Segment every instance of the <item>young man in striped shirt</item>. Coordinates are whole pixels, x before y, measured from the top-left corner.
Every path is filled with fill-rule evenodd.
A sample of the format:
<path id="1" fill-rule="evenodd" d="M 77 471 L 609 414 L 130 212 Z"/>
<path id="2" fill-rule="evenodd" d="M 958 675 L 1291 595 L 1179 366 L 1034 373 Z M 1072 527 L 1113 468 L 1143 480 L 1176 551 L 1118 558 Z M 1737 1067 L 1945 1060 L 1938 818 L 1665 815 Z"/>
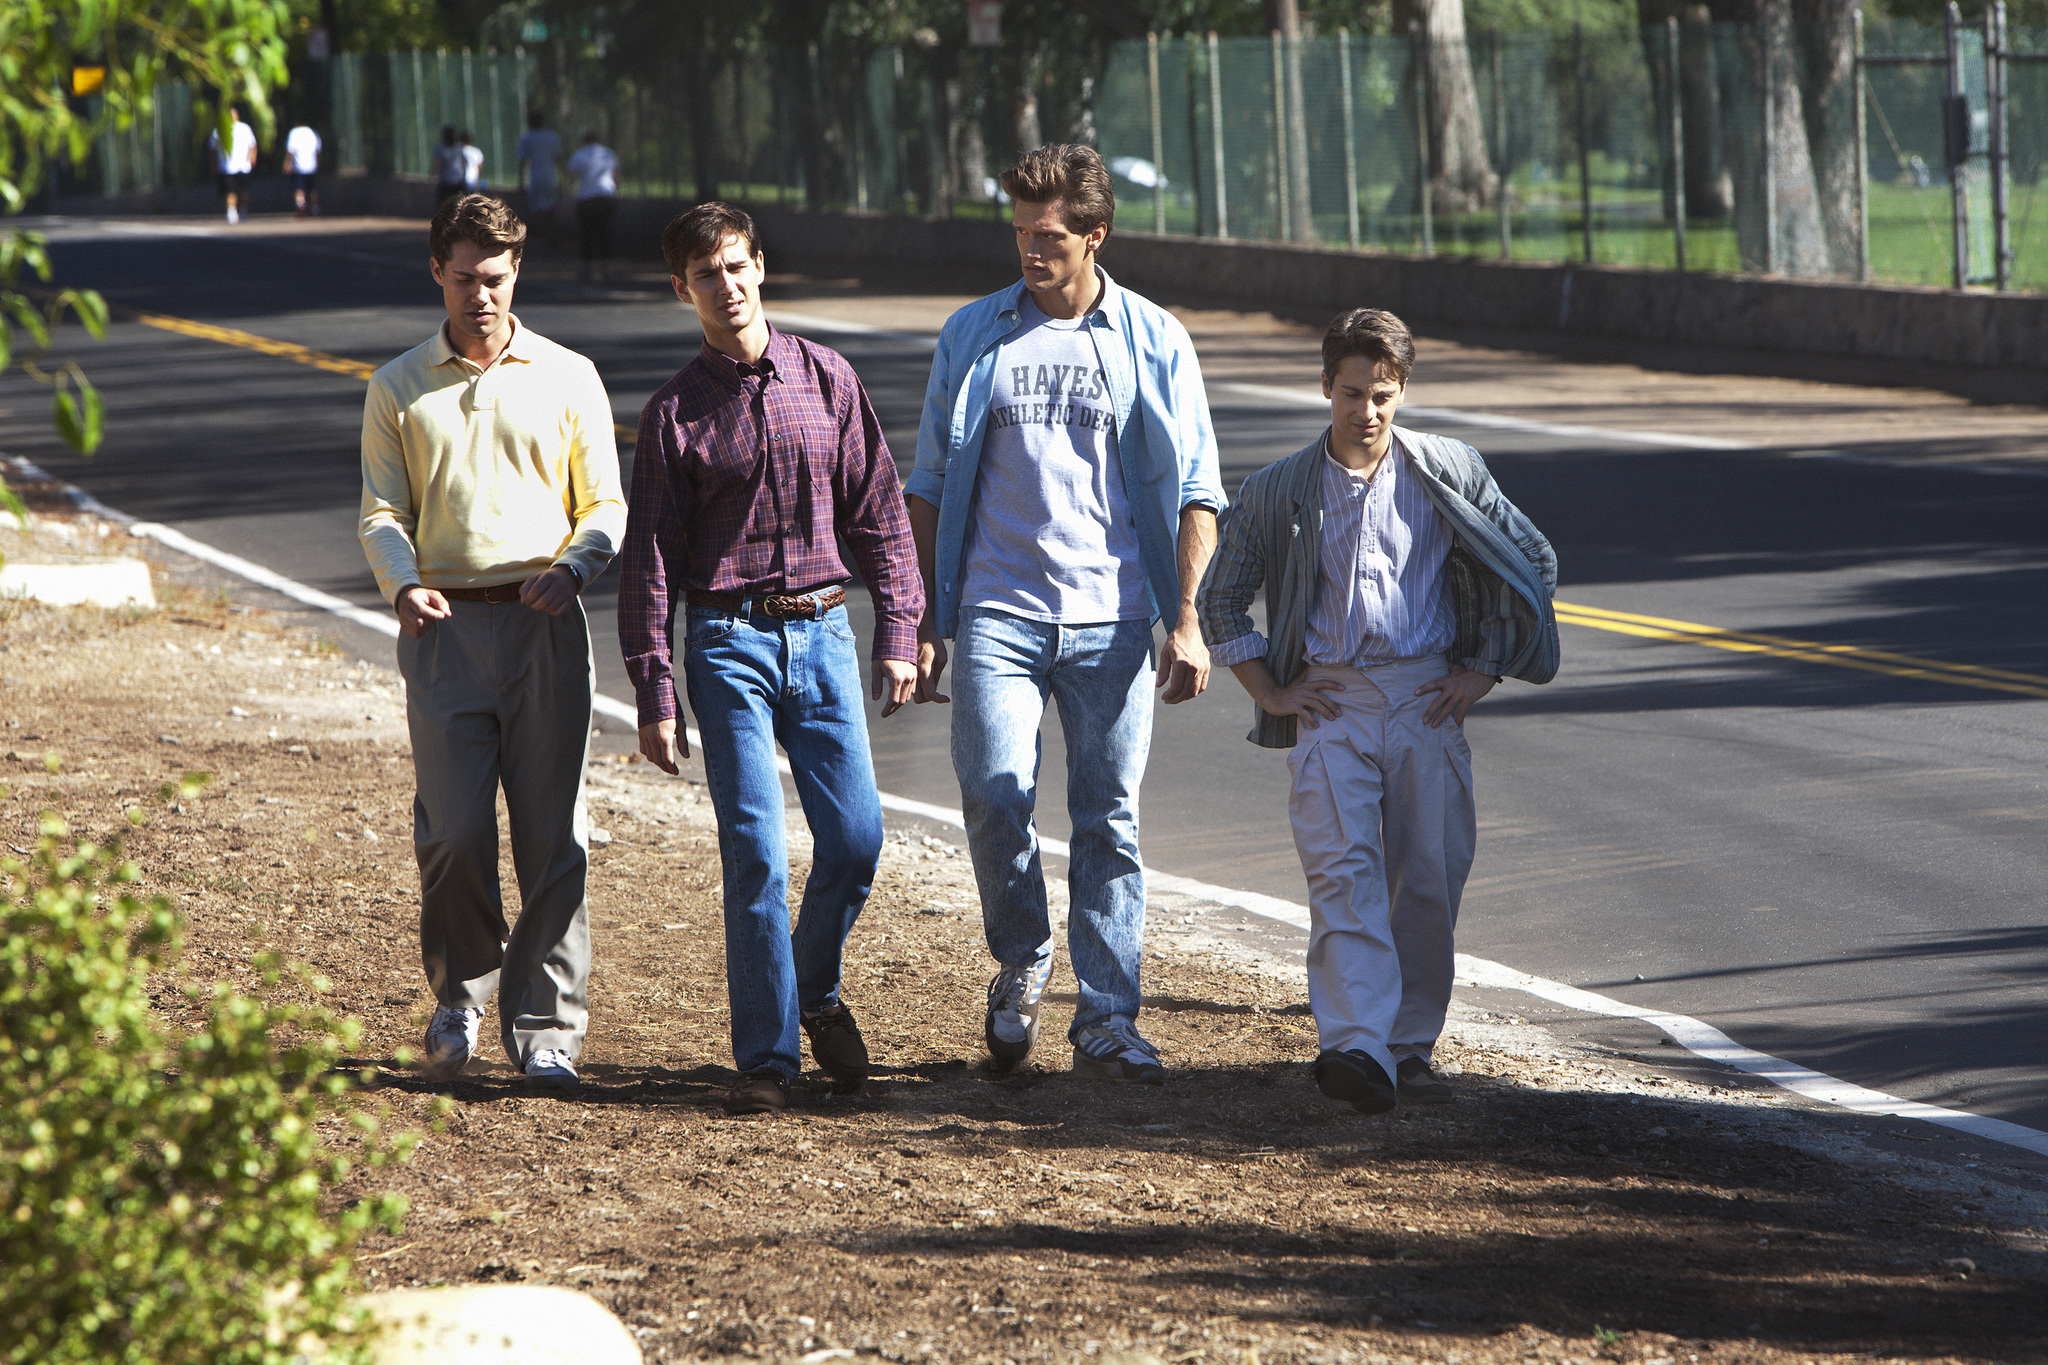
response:
<path id="1" fill-rule="evenodd" d="M 1309 993 L 1322 1047 L 1313 1070 L 1321 1093 L 1372 1114 L 1405 1102 L 1446 1103 L 1453 1092 L 1429 1067 L 1454 980 L 1453 931 L 1477 833 L 1465 715 L 1506 675 L 1541 684 L 1556 674 L 1559 647 L 1551 603 L 1556 559 L 1543 535 L 1501 493 L 1476 451 L 1463 443 L 1394 426 L 1415 354 L 1408 328 L 1388 312 L 1358 308 L 1335 319 L 1324 339 L 1323 391 L 1331 402 L 1331 426 L 1313 444 L 1251 476 L 1238 497 L 1197 599 L 1213 662 L 1230 667 L 1257 704 L 1252 743 L 1289 750 L 1291 823 L 1310 891 Z M 1267 590 L 1267 634 L 1254 630 L 1248 608 L 1261 586 Z"/>

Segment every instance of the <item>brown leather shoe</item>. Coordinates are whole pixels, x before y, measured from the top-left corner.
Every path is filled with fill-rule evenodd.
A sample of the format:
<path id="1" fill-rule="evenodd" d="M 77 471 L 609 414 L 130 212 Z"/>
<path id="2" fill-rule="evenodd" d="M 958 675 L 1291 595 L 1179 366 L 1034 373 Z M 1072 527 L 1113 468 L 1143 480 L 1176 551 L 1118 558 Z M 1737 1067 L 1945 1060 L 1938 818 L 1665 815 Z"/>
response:
<path id="1" fill-rule="evenodd" d="M 802 1026 L 809 1037 L 812 1056 L 817 1063 L 833 1080 L 833 1093 L 842 1095 L 859 1093 L 869 1075 L 870 1061 L 866 1046 L 851 1010 L 842 1002 L 831 1009 L 815 1015 L 806 1014 L 801 1017 Z"/>
<path id="2" fill-rule="evenodd" d="M 1397 1064 L 1398 1097 L 1403 1103 L 1444 1104 L 1454 1102 L 1455 1094 L 1451 1087 L 1432 1071 L 1427 1061 L 1419 1057 L 1408 1057 Z"/>
<path id="3" fill-rule="evenodd" d="M 773 1067 L 763 1067 L 741 1075 L 724 1097 L 723 1106 L 728 1115 L 743 1115 L 787 1110 L 789 1103 L 790 1079 Z"/>

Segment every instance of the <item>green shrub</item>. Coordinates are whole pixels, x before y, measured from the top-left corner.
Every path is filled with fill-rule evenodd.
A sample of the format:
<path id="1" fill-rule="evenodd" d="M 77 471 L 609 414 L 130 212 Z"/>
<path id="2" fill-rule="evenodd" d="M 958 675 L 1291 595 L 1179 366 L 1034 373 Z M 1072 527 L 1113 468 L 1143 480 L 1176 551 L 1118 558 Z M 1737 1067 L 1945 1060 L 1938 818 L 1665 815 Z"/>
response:
<path id="1" fill-rule="evenodd" d="M 334 1069 L 357 1035 L 355 1025 L 319 1007 L 253 999 L 222 983 L 203 991 L 164 973 L 179 949 L 183 925 L 168 900 L 136 895 L 137 870 L 113 849 L 70 843 L 63 823 L 45 816 L 39 846 L 25 859 L 0 861 L 0 1288 L 0 1360 L 45 1365 L 266 1365 L 314 1355 L 333 1362 L 364 1360 L 367 1349 L 347 1300 L 355 1285 L 348 1251 L 373 1226 L 396 1231 L 404 1201 L 381 1195 L 329 1212 L 352 1162 L 322 1142 L 321 1119 L 344 1114 L 359 1138 L 353 1160 L 377 1166 L 406 1155 L 411 1141 L 380 1136 L 377 1121 L 345 1098 L 357 1082 Z M 205 1015 L 190 1036 L 175 1036 L 151 1001 L 151 990 L 180 989 Z M 257 960 L 269 994 L 282 996 L 287 971 L 273 958 Z"/>

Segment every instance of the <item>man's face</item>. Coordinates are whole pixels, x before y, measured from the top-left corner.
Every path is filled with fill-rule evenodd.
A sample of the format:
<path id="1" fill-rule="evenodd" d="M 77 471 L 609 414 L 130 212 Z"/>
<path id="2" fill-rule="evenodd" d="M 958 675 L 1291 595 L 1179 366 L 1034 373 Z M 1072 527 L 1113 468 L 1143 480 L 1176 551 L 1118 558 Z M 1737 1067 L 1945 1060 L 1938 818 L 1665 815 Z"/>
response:
<path id="1" fill-rule="evenodd" d="M 716 250 L 689 259 L 684 278 L 671 277 L 677 297 L 693 305 L 703 329 L 735 334 L 750 328 L 761 315 L 760 291 L 764 276 L 764 257 L 749 254 L 743 239 L 736 234 L 727 236 Z"/>
<path id="2" fill-rule="evenodd" d="M 1405 396 L 1405 384 L 1396 378 L 1387 365 L 1355 354 L 1344 357 L 1334 375 L 1324 375 L 1323 392 L 1331 402 L 1332 440 L 1337 447 L 1375 456 L 1383 454 L 1390 442 L 1394 416 Z"/>
<path id="3" fill-rule="evenodd" d="M 1013 206 L 1013 220 L 1025 286 L 1034 291 L 1060 291 L 1092 267 L 1092 257 L 1106 238 L 1108 225 L 1099 225 L 1087 234 L 1078 234 L 1068 229 L 1061 200 L 1038 205 L 1017 200 Z"/>
<path id="4" fill-rule="evenodd" d="M 490 339 L 509 325 L 511 305 L 519 267 L 509 248 L 487 256 L 486 249 L 466 240 L 454 243 L 448 262 L 432 261 L 433 278 L 442 288 L 452 334 L 478 341 Z"/>

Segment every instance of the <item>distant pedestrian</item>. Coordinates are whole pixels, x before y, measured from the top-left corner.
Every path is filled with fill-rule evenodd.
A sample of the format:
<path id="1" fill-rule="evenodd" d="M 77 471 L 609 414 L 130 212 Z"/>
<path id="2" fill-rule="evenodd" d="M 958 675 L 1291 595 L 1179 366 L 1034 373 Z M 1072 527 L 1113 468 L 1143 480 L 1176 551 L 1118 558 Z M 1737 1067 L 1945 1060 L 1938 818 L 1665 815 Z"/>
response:
<path id="1" fill-rule="evenodd" d="M 613 250 L 612 227 L 616 208 L 618 160 L 614 152 L 603 144 L 595 131 L 585 131 L 580 148 L 568 158 L 567 169 L 576 180 L 575 209 L 579 234 L 581 261 L 580 279 L 589 280 L 599 271 L 608 277 Z"/>
<path id="2" fill-rule="evenodd" d="M 1454 1095 L 1429 1066 L 1454 984 L 1454 926 L 1476 839 L 1470 750 L 1462 729 L 1470 708 L 1506 676 L 1544 684 L 1558 670 L 1559 644 L 1552 604 L 1557 562 L 1548 541 L 1499 489 L 1477 451 L 1462 442 L 1394 426 L 1415 356 L 1409 329 L 1389 312 L 1356 308 L 1333 321 L 1323 341 L 1323 392 L 1330 401 L 1331 426 L 1304 449 L 1253 474 L 1242 487 L 1200 591 L 1198 608 L 1214 662 L 1230 667 L 1256 702 L 1252 743 L 1289 750 L 1291 824 L 1308 885 L 1311 916 L 1306 979 L 1321 1046 L 1313 1071 L 1321 1092 L 1370 1115 L 1404 1102 L 1443 1103 Z M 1255 630 L 1248 609 L 1263 588 L 1267 631 Z"/>
<path id="3" fill-rule="evenodd" d="M 442 203 L 462 193 L 468 172 L 467 161 L 454 126 L 444 126 L 441 132 L 441 143 L 434 150 L 432 158 L 432 170 L 436 184 L 438 201 Z"/>
<path id="4" fill-rule="evenodd" d="M 465 192 L 472 193 L 481 192 L 485 186 L 482 170 L 485 158 L 480 148 L 475 146 L 471 133 L 467 129 L 459 133 L 459 145 L 463 161 L 463 187 Z"/>
<path id="5" fill-rule="evenodd" d="M 431 227 L 432 272 L 448 315 L 434 336 L 375 372 L 363 418 L 360 538 L 381 590 L 395 608 L 417 786 L 414 839 L 421 880 L 421 941 L 426 974 L 437 1001 L 424 1046 L 426 1067 L 443 1076 L 459 1072 L 475 1053 L 483 1011 L 496 994 L 505 1053 L 534 1085 L 572 1088 L 586 1027 L 590 953 L 584 780 L 594 699 L 589 633 L 579 596 L 613 557 L 626 526 L 612 409 L 590 361 L 524 327 L 510 311 L 526 227 L 495 197 L 468 194 L 444 202 Z M 508 938 L 499 879 L 497 795 L 502 786 L 521 904 Z"/>
<path id="6" fill-rule="evenodd" d="M 650 398 L 641 416 L 617 613 L 621 645 L 638 697 L 641 753 L 671 774 L 689 747 L 680 729 L 670 634 L 679 615 L 685 689 L 701 730 L 708 789 L 719 831 L 732 1046 L 739 1077 L 724 1100 L 731 1114 L 783 1110 L 801 1066 L 800 1033 L 809 1034 L 812 1056 L 842 1091 L 859 1090 L 870 1069 L 865 1041 L 840 991 L 843 945 L 873 886 L 883 835 L 853 632 L 845 605 L 849 553 L 874 602 L 873 693 L 885 718 L 908 701 L 915 683 L 916 627 L 924 599 L 895 464 L 862 383 L 838 353 L 771 328 L 760 307 L 765 264 L 753 220 L 743 211 L 713 201 L 678 216 L 662 234 L 675 294 L 694 306 L 704 341 L 696 358 Z M 784 748 L 812 840 L 811 864 L 792 938 L 783 790 L 774 755 Z"/>
<path id="7" fill-rule="evenodd" d="M 248 184 L 254 170 L 259 148 L 254 130 L 241 119 L 237 108 L 231 107 L 226 111 L 231 127 L 231 135 L 224 149 L 217 126 L 209 136 L 208 146 L 215 160 L 220 190 L 225 200 L 225 219 L 230 224 L 238 224 L 247 205 Z"/>
<path id="8" fill-rule="evenodd" d="M 300 218 L 320 213 L 317 179 L 322 142 L 317 132 L 310 126 L 302 124 L 294 127 L 288 132 L 285 144 L 286 159 L 294 195 L 296 214 Z"/>
<path id="9" fill-rule="evenodd" d="M 537 108 L 528 114 L 528 129 L 517 146 L 518 170 L 526 189 L 526 216 L 530 227 L 544 227 L 546 237 L 552 242 L 557 235 L 556 212 L 559 190 L 557 165 L 561 156 L 560 138 L 555 131 L 546 127 L 543 113 Z"/>
<path id="10" fill-rule="evenodd" d="M 951 745 L 988 946 L 998 968 L 987 990 L 983 1035 L 995 1070 L 1021 1066 L 1033 1049 L 1055 949 L 1035 816 L 1040 774 L 1040 725 L 1049 699 L 1058 707 L 1067 755 L 1066 806 L 1072 824 L 1067 939 L 1079 996 L 1068 1035 L 1075 1074 L 1108 1081 L 1163 1085 L 1166 1068 L 1138 1027 L 1146 880 L 1138 843 L 1139 795 L 1152 737 L 1155 686 L 1169 705 L 1201 695 L 1210 671 L 1192 598 L 1214 545 L 1216 511 L 1224 504 L 1216 444 L 1197 357 L 1185 327 L 1161 306 L 1115 283 L 1096 261 L 1115 216 L 1112 179 L 1096 151 L 1083 145 L 1052 145 L 1027 153 L 1004 173 L 1022 278 L 950 316 L 937 343 L 907 496 L 930 601 L 920 632 L 918 701 L 947 702 L 938 689 L 952 638 L 956 661 Z M 1154 623 L 1167 631 L 1155 657 Z"/>

